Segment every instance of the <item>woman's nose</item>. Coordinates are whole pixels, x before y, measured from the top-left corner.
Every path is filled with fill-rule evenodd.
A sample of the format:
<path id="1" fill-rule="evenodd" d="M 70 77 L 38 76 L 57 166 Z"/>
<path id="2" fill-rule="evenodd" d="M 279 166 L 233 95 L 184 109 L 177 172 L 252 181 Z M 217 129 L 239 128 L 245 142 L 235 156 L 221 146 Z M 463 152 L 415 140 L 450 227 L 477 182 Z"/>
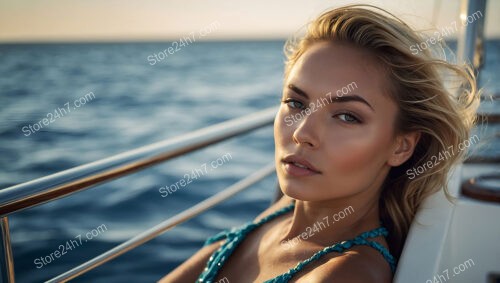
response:
<path id="1" fill-rule="evenodd" d="M 309 115 L 305 115 L 297 124 L 292 137 L 293 141 L 298 145 L 302 144 L 307 146 L 311 148 L 315 148 L 319 146 L 318 129 L 319 123 L 315 121 L 319 115 L 314 115 L 320 113 L 310 113 Z"/>

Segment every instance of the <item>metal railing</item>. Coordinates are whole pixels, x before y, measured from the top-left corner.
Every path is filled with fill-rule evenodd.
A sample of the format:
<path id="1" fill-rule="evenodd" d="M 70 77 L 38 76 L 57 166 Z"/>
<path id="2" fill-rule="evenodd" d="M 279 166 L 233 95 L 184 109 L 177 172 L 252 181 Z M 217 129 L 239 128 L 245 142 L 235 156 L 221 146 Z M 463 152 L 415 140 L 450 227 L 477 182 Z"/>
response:
<path id="1" fill-rule="evenodd" d="M 8 222 L 8 215 L 16 212 L 61 198 L 138 171 L 181 155 L 266 126 L 272 125 L 277 111 L 277 107 L 272 107 L 253 114 L 227 121 L 182 135 L 168 140 L 142 147 L 120 154 L 17 185 L 0 190 L 0 206 L 1 250 L 0 258 L 1 278 L 2 282 L 15 282 L 14 267 Z M 49 282 L 65 282 L 82 274 L 152 239 L 171 228 L 207 210 L 237 193 L 249 187 L 274 172 L 274 162 L 214 196 L 142 233 L 87 262 L 48 281 Z"/>
<path id="2" fill-rule="evenodd" d="M 462 0 L 460 11 L 460 17 L 462 21 L 466 21 L 468 16 L 473 15 L 478 11 L 482 12 L 482 16 L 474 19 L 474 21 L 466 25 L 462 24 L 462 28 L 459 35 L 458 40 L 457 52 L 459 61 L 462 62 L 469 62 L 475 69 L 479 69 L 482 67 L 484 60 L 484 43 L 485 39 L 484 34 L 484 25 L 486 13 L 486 0 Z"/>
<path id="3" fill-rule="evenodd" d="M 164 232 L 186 221 L 211 208 L 219 203 L 248 188 L 252 185 L 275 171 L 275 167 L 273 162 L 253 174 L 229 187 L 219 193 L 176 215 L 145 231 L 129 240 L 74 268 L 46 282 L 54 283 L 59 282 L 65 282 L 97 267 L 134 248 L 139 246 L 160 235 Z"/>

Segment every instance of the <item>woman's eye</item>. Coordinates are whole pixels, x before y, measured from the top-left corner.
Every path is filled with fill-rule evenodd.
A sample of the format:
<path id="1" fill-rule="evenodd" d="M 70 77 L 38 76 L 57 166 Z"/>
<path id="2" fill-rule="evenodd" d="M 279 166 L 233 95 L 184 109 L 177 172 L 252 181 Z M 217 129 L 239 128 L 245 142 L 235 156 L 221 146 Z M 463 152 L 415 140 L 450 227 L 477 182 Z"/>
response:
<path id="1" fill-rule="evenodd" d="M 358 119 L 354 116 L 350 114 L 346 113 L 342 113 L 335 116 L 337 117 L 341 120 L 348 123 L 360 123 L 360 120 Z"/>
<path id="2" fill-rule="evenodd" d="M 297 100 L 292 99 L 288 99 L 283 101 L 288 106 L 293 109 L 302 109 L 304 108 L 304 104 L 301 102 Z"/>

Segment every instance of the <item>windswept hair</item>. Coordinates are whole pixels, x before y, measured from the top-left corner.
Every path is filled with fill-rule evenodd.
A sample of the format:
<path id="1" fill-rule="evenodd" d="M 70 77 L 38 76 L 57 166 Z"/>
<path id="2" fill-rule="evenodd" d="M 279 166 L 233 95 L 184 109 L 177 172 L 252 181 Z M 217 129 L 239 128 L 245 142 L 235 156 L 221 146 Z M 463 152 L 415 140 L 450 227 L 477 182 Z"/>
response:
<path id="1" fill-rule="evenodd" d="M 385 180 L 380 197 L 380 219 L 389 232 L 388 243 L 392 253 L 399 259 L 410 226 L 420 205 L 425 198 L 442 189 L 451 200 L 447 187 L 448 173 L 454 164 L 463 160 L 464 152 L 458 150 L 459 144 L 468 139 L 476 118 L 476 111 L 479 104 L 479 92 L 473 71 L 468 65 L 451 63 L 438 57 L 437 53 L 428 49 L 415 53 L 411 47 L 425 41 L 425 35 L 415 31 L 400 19 L 383 9 L 368 5 L 350 5 L 325 12 L 310 23 L 304 35 L 288 40 L 284 48 L 286 57 L 285 74 L 285 81 L 293 66 L 309 47 L 318 42 L 338 42 L 366 50 L 374 59 L 385 74 L 387 88 L 386 92 L 398 106 L 398 112 L 394 128 L 394 134 L 420 132 L 421 136 L 411 158 L 401 165 L 391 169 Z M 412 179 L 406 173 L 409 169 L 418 167 L 451 148 L 455 149 L 454 154 L 450 154 L 438 164 Z M 434 50 L 443 50 L 444 45 L 437 41 Z"/>

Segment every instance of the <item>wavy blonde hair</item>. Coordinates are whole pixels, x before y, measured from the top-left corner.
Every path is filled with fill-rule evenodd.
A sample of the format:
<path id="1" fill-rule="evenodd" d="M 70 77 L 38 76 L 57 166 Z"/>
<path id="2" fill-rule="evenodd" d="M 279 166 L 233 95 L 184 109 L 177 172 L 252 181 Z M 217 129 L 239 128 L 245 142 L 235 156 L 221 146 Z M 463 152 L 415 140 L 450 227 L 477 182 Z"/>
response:
<path id="1" fill-rule="evenodd" d="M 310 46 L 320 41 L 342 42 L 369 51 L 385 73 L 387 81 L 387 92 L 399 107 L 393 133 L 398 134 L 416 131 L 422 133 L 411 158 L 401 165 L 391 169 L 384 183 L 380 199 L 380 219 L 389 232 L 388 243 L 392 253 L 399 259 L 410 225 L 420 205 L 425 198 L 441 189 L 451 199 L 447 186 L 448 173 L 454 164 L 463 160 L 464 152 L 455 152 L 437 165 L 427 170 L 411 180 L 405 171 L 423 164 L 452 147 L 457 149 L 461 142 L 468 139 L 476 118 L 476 112 L 479 102 L 479 93 L 474 75 L 470 66 L 453 64 L 439 58 L 430 48 L 414 54 L 411 47 L 425 41 L 425 35 L 415 31 L 397 17 L 383 9 L 368 5 L 350 5 L 325 12 L 309 24 L 305 35 L 287 40 L 284 48 L 286 57 L 285 72 L 285 82 L 292 67 Z M 443 50 L 444 44 L 437 42 L 434 50 Z"/>

